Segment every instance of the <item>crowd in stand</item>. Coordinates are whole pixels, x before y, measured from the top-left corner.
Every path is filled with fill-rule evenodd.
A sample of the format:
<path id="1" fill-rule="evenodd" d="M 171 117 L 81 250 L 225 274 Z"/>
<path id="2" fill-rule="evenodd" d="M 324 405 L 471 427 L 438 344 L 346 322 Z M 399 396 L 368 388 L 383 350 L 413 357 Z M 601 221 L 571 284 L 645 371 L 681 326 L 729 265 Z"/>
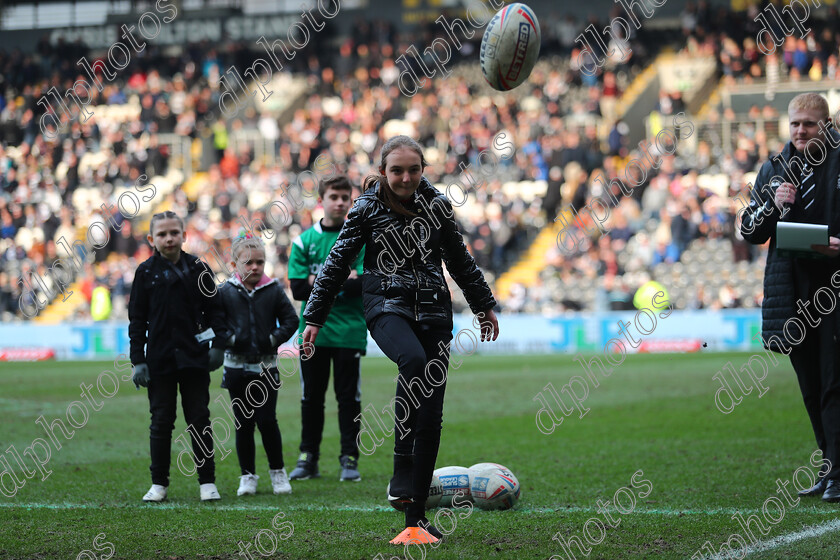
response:
<path id="1" fill-rule="evenodd" d="M 473 254 L 491 279 L 508 268 L 539 230 L 569 204 L 579 210 L 598 190 L 592 180 L 602 172 L 610 179 L 624 174 L 624 163 L 637 154 L 626 143 L 627 126 L 615 118 L 616 104 L 624 89 L 656 52 L 656 39 L 634 31 L 622 60 L 615 56 L 591 76 L 577 70 L 582 59 L 574 38 L 590 23 L 604 23 L 550 15 L 545 21 L 543 57 L 563 56 L 537 68 L 526 85 L 501 98 L 484 87 L 473 63 L 446 79 L 431 80 L 411 98 L 401 94 L 396 84 L 401 69 L 393 61 L 410 44 L 427 44 L 442 31 L 435 23 L 410 36 L 385 22 L 358 22 L 351 37 L 326 36 L 298 54 L 289 67 L 309 85 L 304 104 L 285 122 L 270 112 L 248 109 L 231 119 L 220 119 L 218 76 L 223 67 L 246 68 L 259 53 L 251 46 L 233 43 L 215 50 L 206 44 L 186 45 L 178 57 L 148 44 L 146 52 L 100 91 L 93 89 L 92 118 L 85 123 L 65 115 L 66 126 L 54 142 L 44 137 L 38 126 L 44 110 L 37 102 L 53 86 L 64 92 L 80 74 L 74 62 L 91 53 L 82 45 L 41 43 L 36 54 L 0 53 L 0 175 L 0 311 L 5 319 L 23 318 L 18 305 L 21 272 L 30 266 L 43 278 L 58 253 L 55 242 L 62 236 L 71 241 L 94 221 L 114 220 L 121 228 L 84 268 L 82 297 L 88 297 L 94 285 L 109 286 L 114 303 L 113 317 L 124 318 L 124 304 L 136 265 L 151 253 L 139 223 L 106 214 L 97 207 L 76 207 L 73 194 L 78 187 L 95 188 L 106 202 L 118 188 L 133 185 L 139 176 L 165 174 L 172 156 L 158 135 L 169 133 L 195 138 L 209 146 L 207 178 L 192 201 L 179 187 L 154 202 L 187 217 L 186 251 L 203 256 L 221 275 L 223 268 L 211 254 L 224 254 L 225 240 L 237 234 L 243 223 L 266 218 L 260 203 L 280 198 L 279 188 L 324 156 L 357 184 L 379 164 L 374 160 L 385 138 L 384 125 L 395 119 L 408 124 L 432 163 L 426 174 L 436 184 L 467 183 L 463 166 L 480 178 L 479 154 L 491 148 L 496 131 L 508 130 L 515 153 L 470 192 L 471 199 L 457 214 Z M 547 256 L 547 274 L 603 279 L 607 295 L 622 286 L 624 271 L 676 261 L 696 237 L 732 237 L 732 206 L 699 186 L 688 159 L 668 156 L 647 176 L 633 196 L 612 209 L 609 232 L 571 256 L 558 250 Z M 712 29 L 732 35 L 733 53 L 749 40 L 720 13 L 711 16 L 703 3 L 687 7 L 682 19 L 690 49 L 708 49 Z M 714 144 L 700 142 L 694 157 L 729 173 L 749 171 L 776 142 L 743 132 L 745 141 L 731 157 L 716 152 Z M 283 279 L 290 241 L 321 215 L 312 199 L 291 214 L 291 224 L 268 239 L 268 272 Z M 573 309 L 584 305 L 545 289 L 517 287 L 508 304 L 511 310 Z M 233 149 L 232 131 L 251 128 L 276 141 L 275 163 L 256 159 L 253 149 Z M 549 185 L 545 196 L 535 198 L 501 188 L 505 182 L 544 179 Z M 130 119 L 95 107 L 130 102 L 140 107 Z M 666 92 L 660 103 L 663 114 L 679 112 L 681 99 Z M 480 32 L 457 55 L 462 59 L 475 59 Z M 652 220 L 657 224 L 649 240 L 633 244 L 638 232 Z M 724 73 L 731 72 L 733 55 L 715 47 Z M 634 260 L 618 258 L 628 247 L 638 254 Z M 739 258 L 753 259 L 754 253 L 741 251 Z"/>
<path id="2" fill-rule="evenodd" d="M 714 10 L 705 2 L 688 2 L 681 15 L 682 29 L 687 39 L 684 51 L 691 54 L 715 55 L 720 65 L 720 70 L 730 83 L 742 82 L 747 83 L 766 79 L 771 86 L 782 79 L 790 81 L 836 79 L 838 63 L 838 45 L 840 41 L 840 12 L 836 6 L 827 5 L 820 9 L 819 17 L 813 17 L 816 10 L 810 9 L 811 16 L 801 26 L 808 31 L 803 39 L 784 9 L 785 4 L 775 1 L 772 8 L 764 9 L 769 2 L 751 6 L 744 12 L 734 12 L 722 6 Z M 773 45 L 768 34 L 762 34 L 762 45 L 757 44 L 758 33 L 766 27 L 780 43 L 774 52 L 765 54 L 762 50 L 769 51 Z M 782 28 L 778 19 L 772 16 L 771 12 L 779 14 L 787 28 Z"/>
<path id="3" fill-rule="evenodd" d="M 573 232 L 583 240 L 571 251 L 553 247 L 545 257 L 552 266 L 541 273 L 541 281 L 531 290 L 519 285 L 508 304 L 516 310 L 557 312 L 592 305 L 573 290 L 556 289 L 599 283 L 594 308 L 629 308 L 635 287 L 654 274 L 657 263 L 677 263 L 688 246 L 696 239 L 726 240 L 726 248 L 731 247 L 732 263 L 756 262 L 761 252 L 741 239 L 734 230 L 735 216 L 740 206 L 732 200 L 749 183 L 748 178 L 769 155 L 780 151 L 783 145 L 779 128 L 779 110 L 770 105 L 751 107 L 745 119 L 733 129 L 732 153 L 726 151 L 715 122 L 736 120 L 733 110 L 711 111 L 709 124 L 695 130 L 697 141 L 694 150 L 679 150 L 675 156 L 665 155 L 653 170 L 648 166 L 645 178 L 630 197 L 622 197 L 618 189 L 612 189 L 621 202 L 613 208 L 603 234 L 586 235 L 586 231 L 597 232 L 596 225 L 586 218 L 573 224 Z M 726 84 L 767 81 L 766 99 L 771 102 L 775 85 L 782 81 L 835 79 L 840 35 L 837 31 L 840 18 L 836 7 L 827 7 L 823 19 L 811 18 L 802 25 L 813 30 L 804 40 L 796 35 L 787 37 L 771 17 L 771 30 L 784 39 L 776 52 L 766 56 L 758 50 L 755 40 L 761 23 L 753 21 L 760 10 L 756 5 L 741 13 L 720 6 L 714 10 L 705 2 L 688 2 L 680 15 L 681 30 L 686 39 L 682 53 L 714 56 Z M 583 157 L 574 158 L 585 167 L 569 167 L 549 181 L 548 217 L 555 215 L 557 199 L 579 211 L 603 190 L 592 180 L 602 173 L 609 180 L 624 178 L 626 162 L 635 159 L 644 160 L 638 150 L 629 150 L 619 141 L 619 121 L 610 133 L 609 148 L 602 168 L 586 169 Z M 730 282 L 722 282 L 718 290 L 698 283 L 679 306 L 690 308 L 754 307 L 761 304 L 761 289 L 741 294 Z M 667 117 L 685 109 L 678 94 L 662 91 L 656 111 Z M 725 175 L 729 192 L 701 187 L 700 175 Z M 550 193 L 565 190 L 561 197 L 552 197 Z"/>

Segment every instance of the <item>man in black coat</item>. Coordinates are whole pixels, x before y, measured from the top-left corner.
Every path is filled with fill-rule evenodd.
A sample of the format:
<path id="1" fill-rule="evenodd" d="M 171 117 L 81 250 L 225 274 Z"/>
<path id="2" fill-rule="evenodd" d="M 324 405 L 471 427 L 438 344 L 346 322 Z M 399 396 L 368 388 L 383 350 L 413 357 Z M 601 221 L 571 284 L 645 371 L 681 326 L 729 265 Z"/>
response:
<path id="1" fill-rule="evenodd" d="M 818 94 L 809 93 L 796 96 L 789 104 L 790 141 L 781 152 L 763 165 L 755 181 L 749 208 L 745 209 L 740 227 L 743 236 L 749 243 L 760 244 L 770 241 L 765 272 L 762 311 L 762 339 L 767 349 L 789 355 L 818 444 L 826 464 L 815 486 L 798 493 L 803 496 L 823 495 L 823 501 L 840 502 L 840 346 L 837 341 L 839 320 L 836 310 L 836 292 L 840 285 L 840 147 L 840 135 L 832 127 L 826 100 Z M 777 249 L 776 229 L 779 221 L 828 225 L 829 244 L 811 246 L 812 252 L 806 255 L 786 253 Z"/>

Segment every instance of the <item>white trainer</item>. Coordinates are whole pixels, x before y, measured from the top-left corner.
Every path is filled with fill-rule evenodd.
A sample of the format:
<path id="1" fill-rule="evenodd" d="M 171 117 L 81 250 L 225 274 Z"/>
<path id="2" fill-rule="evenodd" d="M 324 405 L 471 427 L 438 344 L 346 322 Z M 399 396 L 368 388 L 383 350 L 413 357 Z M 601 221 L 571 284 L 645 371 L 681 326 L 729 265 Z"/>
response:
<path id="1" fill-rule="evenodd" d="M 285 468 L 280 469 L 273 469 L 269 470 L 271 480 L 274 494 L 292 494 L 292 489 Z"/>
<path id="2" fill-rule="evenodd" d="M 157 484 L 153 484 L 147 493 L 142 497 L 143 501 L 150 502 L 160 502 L 166 499 L 167 495 L 167 487 Z"/>
<path id="3" fill-rule="evenodd" d="M 214 483 L 200 484 L 200 497 L 201 501 L 221 500 L 221 497 Z"/>
<path id="4" fill-rule="evenodd" d="M 237 492 L 237 496 L 240 496 L 248 494 L 252 495 L 256 494 L 258 476 L 253 474 L 248 474 L 240 476 L 240 484 Z"/>

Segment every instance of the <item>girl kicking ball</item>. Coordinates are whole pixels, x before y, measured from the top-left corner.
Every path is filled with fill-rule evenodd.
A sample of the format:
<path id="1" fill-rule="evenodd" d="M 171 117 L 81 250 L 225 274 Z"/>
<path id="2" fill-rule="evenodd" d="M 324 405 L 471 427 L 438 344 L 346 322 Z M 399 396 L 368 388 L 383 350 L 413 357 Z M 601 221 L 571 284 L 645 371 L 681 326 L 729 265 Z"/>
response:
<path id="1" fill-rule="evenodd" d="M 453 327 L 451 300 L 442 267 L 442 262 L 464 293 L 472 311 L 481 319 L 481 341 L 496 340 L 500 331 L 493 308 L 496 304 L 490 289 L 464 244 L 455 221 L 451 203 L 421 175 L 426 164 L 420 144 L 406 136 L 397 136 L 387 141 L 382 149 L 378 175 L 366 178 L 363 194 L 356 201 L 315 283 L 303 316 L 307 324 L 303 334 L 303 347 L 315 340 L 359 252 L 364 246 L 363 300 L 367 327 L 379 347 L 397 365 L 401 381 L 396 388 L 394 468 L 389 499 L 405 501 L 405 530 L 392 540 L 393 544 L 436 542 L 443 534 L 425 519 L 424 509 L 439 447 L 445 384 L 449 348 Z M 430 390 L 409 396 L 407 389 L 415 380 Z"/>

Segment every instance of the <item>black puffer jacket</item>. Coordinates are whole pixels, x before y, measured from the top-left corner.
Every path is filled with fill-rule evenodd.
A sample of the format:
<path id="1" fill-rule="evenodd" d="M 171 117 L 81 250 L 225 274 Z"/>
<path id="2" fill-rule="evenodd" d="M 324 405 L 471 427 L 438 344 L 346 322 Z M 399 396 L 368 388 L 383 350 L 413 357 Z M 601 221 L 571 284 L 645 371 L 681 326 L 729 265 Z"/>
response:
<path id="1" fill-rule="evenodd" d="M 227 347 L 231 352 L 241 355 L 253 355 L 276 354 L 278 345 L 286 341 L 296 332 L 298 325 L 297 313 L 277 280 L 264 276 L 251 295 L 234 275 L 219 290 L 229 330 L 235 335 L 234 345 Z M 278 344 L 271 344 L 270 337 L 273 333 Z"/>
<path id="2" fill-rule="evenodd" d="M 765 162 L 757 175 L 751 194 L 750 207 L 744 210 L 740 230 L 745 240 L 754 244 L 762 244 L 770 240 L 763 284 L 764 288 L 764 297 L 762 305 L 762 338 L 764 346 L 775 352 L 789 353 L 789 349 L 780 347 L 780 343 L 786 345 L 794 343 L 784 336 L 783 330 L 786 320 L 797 316 L 794 271 L 797 259 L 778 255 L 776 248 L 776 226 L 781 217 L 781 213 L 774 203 L 775 190 L 784 182 L 791 182 L 789 175 L 798 173 L 800 166 L 788 164 L 794 152 L 792 144 L 788 141 L 781 153 L 785 166 L 777 158 Z M 826 188 L 827 198 L 823 203 L 833 208 L 829 225 L 829 236 L 840 237 L 840 196 L 837 192 L 840 187 L 840 147 L 831 149 L 825 162 L 827 182 Z M 833 144 L 840 144 L 840 134 L 832 130 Z"/>
<path id="3" fill-rule="evenodd" d="M 451 329 L 453 324 L 451 300 L 441 264 L 445 263 L 449 273 L 463 291 L 473 313 L 485 312 L 496 305 L 491 291 L 464 244 L 455 221 L 451 203 L 424 178 L 406 207 L 417 214 L 416 219 L 393 212 L 378 198 L 379 184 L 369 189 L 358 198 L 350 211 L 339 236 L 317 278 L 303 316 L 308 324 L 323 326 L 335 298 L 350 271 L 350 265 L 365 245 L 363 285 L 363 300 L 367 325 L 383 313 L 395 313 L 408 319 Z"/>

